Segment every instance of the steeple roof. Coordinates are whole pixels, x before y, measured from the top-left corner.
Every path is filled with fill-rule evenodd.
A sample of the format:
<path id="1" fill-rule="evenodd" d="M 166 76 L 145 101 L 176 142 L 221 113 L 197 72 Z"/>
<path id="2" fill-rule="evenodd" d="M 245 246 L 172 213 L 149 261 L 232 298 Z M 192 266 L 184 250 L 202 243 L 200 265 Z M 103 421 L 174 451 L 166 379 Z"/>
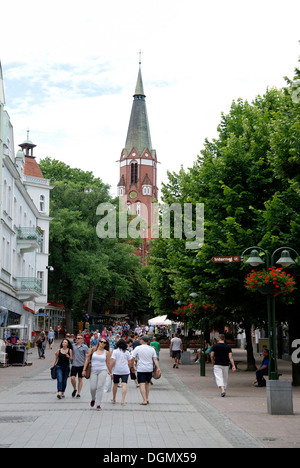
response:
<path id="1" fill-rule="evenodd" d="M 33 177 L 40 178 L 44 178 L 44 176 L 34 157 L 25 156 L 25 163 L 24 170 L 24 174 Z"/>
<path id="2" fill-rule="evenodd" d="M 146 104 L 142 78 L 141 67 L 140 63 L 139 70 L 132 107 L 126 142 L 125 147 L 128 155 L 134 147 L 140 156 L 147 147 L 151 152 L 152 148 L 149 123 L 148 120 Z"/>
<path id="3" fill-rule="evenodd" d="M 25 159 L 24 174 L 30 176 L 40 178 L 44 178 L 44 176 L 39 166 L 36 161 L 35 157 L 33 154 L 33 149 L 37 146 L 30 140 L 29 139 L 29 129 L 27 132 L 27 140 L 20 144 L 19 145 L 22 149 L 25 155 Z"/>
<path id="4" fill-rule="evenodd" d="M 143 85 L 143 83 L 141 71 L 141 65 L 140 63 L 139 70 L 136 86 L 135 93 L 134 97 L 135 96 L 138 95 L 141 95 L 145 97 Z"/>
<path id="5" fill-rule="evenodd" d="M 123 174 L 121 178 L 120 179 L 120 183 L 119 181 L 118 187 L 125 187 L 126 185 L 124 175 Z"/>

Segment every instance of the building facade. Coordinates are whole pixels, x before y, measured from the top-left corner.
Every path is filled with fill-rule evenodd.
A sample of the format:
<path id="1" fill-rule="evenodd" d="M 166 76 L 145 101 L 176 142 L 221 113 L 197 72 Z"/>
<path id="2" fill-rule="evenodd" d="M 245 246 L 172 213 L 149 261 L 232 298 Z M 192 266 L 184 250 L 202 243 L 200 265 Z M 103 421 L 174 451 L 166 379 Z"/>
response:
<path id="1" fill-rule="evenodd" d="M 2 332 L 5 325 L 19 324 L 24 327 L 22 332 L 23 338 L 30 338 L 33 330 L 35 313 L 47 305 L 49 237 L 49 226 L 51 218 L 49 216 L 49 204 L 51 187 L 48 180 L 44 178 L 33 154 L 34 145 L 29 139 L 29 134 L 27 134 L 27 140 L 20 144 L 19 149 L 15 155 L 13 128 L 9 116 L 5 108 L 5 101 L 2 68 L 0 63 L 0 221 L 0 308 L 8 310 L 8 316 L 6 321 L 0 324 Z"/>
<path id="2" fill-rule="evenodd" d="M 139 254 L 145 262 L 149 248 L 149 241 L 151 238 L 151 228 L 155 222 L 153 210 L 153 201 L 158 200 L 157 175 L 157 158 L 156 151 L 152 146 L 151 138 L 146 105 L 146 97 L 144 91 L 141 68 L 140 62 L 137 81 L 134 96 L 125 146 L 122 150 L 119 162 L 120 174 L 120 180 L 118 186 L 118 195 L 124 202 L 124 207 L 133 215 L 139 216 L 143 220 L 140 231 L 142 243 Z"/>

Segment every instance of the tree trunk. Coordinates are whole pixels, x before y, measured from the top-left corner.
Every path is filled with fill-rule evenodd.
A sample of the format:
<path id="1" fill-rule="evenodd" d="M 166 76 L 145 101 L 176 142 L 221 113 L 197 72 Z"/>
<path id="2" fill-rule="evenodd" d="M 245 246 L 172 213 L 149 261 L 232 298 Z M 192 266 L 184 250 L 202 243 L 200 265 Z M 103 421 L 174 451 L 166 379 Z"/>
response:
<path id="1" fill-rule="evenodd" d="M 89 292 L 88 309 L 88 316 L 90 317 L 92 314 L 92 307 L 94 292 L 94 286 L 92 285 L 91 284 Z"/>
<path id="2" fill-rule="evenodd" d="M 245 325 L 246 342 L 247 342 L 246 348 L 247 352 L 247 371 L 251 371 L 252 372 L 257 370 L 256 364 L 253 351 L 252 339 L 252 335 L 251 331 L 252 329 L 252 325 L 250 322 L 246 322 Z"/>
<path id="3" fill-rule="evenodd" d="M 71 310 L 65 309 L 66 325 L 66 329 L 67 333 L 73 334 L 72 333 L 74 332 L 73 327 L 72 314 Z"/>

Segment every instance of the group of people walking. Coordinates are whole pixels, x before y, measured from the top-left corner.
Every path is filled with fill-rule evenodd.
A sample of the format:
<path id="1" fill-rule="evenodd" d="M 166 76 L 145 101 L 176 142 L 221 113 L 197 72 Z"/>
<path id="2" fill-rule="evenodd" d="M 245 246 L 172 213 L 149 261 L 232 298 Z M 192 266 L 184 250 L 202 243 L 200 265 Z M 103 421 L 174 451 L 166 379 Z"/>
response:
<path id="1" fill-rule="evenodd" d="M 125 336 L 112 339 L 111 331 L 107 333 L 106 330 L 87 343 L 83 334 L 79 333 L 73 342 L 67 338 L 63 339 L 59 348 L 55 354 L 52 367 L 56 366 L 57 386 L 57 399 L 65 398 L 65 392 L 69 375 L 71 376 L 71 382 L 73 389 L 72 398 L 80 398 L 84 377 L 90 379 L 91 407 L 100 410 L 105 386 L 112 387 L 112 403 L 116 404 L 117 389 L 121 387 L 121 406 L 126 404 L 127 387 L 129 376 L 136 382 L 136 386 L 140 388 L 142 399 L 141 405 L 149 405 L 149 396 L 152 374 L 155 368 L 160 376 L 159 357 L 159 344 L 154 337 L 150 347 L 150 338 L 146 335 L 129 338 L 126 331 L 126 341 Z M 231 366 L 234 373 L 236 370 L 231 347 L 225 343 L 225 336 L 220 334 L 217 342 L 210 349 L 210 359 L 213 366 L 213 373 L 215 381 L 221 392 L 221 396 L 225 397 L 228 384 L 229 366 Z M 175 334 L 171 341 L 170 351 L 173 359 L 173 368 L 178 369 L 183 349 L 181 337 Z M 264 362 L 256 374 L 257 386 L 265 386 L 265 381 L 262 377 L 268 373 L 269 358 L 266 350 L 264 350 Z"/>
<path id="2" fill-rule="evenodd" d="M 150 339 L 146 336 L 139 337 L 139 345 L 133 349 L 130 345 L 132 340 L 119 339 L 114 349 L 110 349 L 108 337 L 101 335 L 96 345 L 90 348 L 84 341 L 84 336 L 78 333 L 74 344 L 66 338 L 62 340 L 60 347 L 56 352 L 53 361 L 52 368 L 56 367 L 57 389 L 57 398 L 60 399 L 64 398 L 69 374 L 71 375 L 71 382 L 73 389 L 72 398 L 80 398 L 83 384 L 83 378 L 88 378 L 90 381 L 90 390 L 91 396 L 90 407 L 101 411 L 101 407 L 105 385 L 113 384 L 112 393 L 112 403 L 115 404 L 118 386 L 122 387 L 121 405 L 125 405 L 125 400 L 127 392 L 127 386 L 129 375 L 137 380 L 142 398 L 141 406 L 149 404 L 149 400 L 150 384 L 154 367 L 156 367 L 156 372 L 160 375 L 160 369 L 156 351 L 154 347 L 148 345 Z M 137 377 L 135 375 L 135 369 L 136 367 Z"/>
<path id="3" fill-rule="evenodd" d="M 226 393 L 226 389 L 228 385 L 229 366 L 231 363 L 233 372 L 237 371 L 236 370 L 231 347 L 225 343 L 225 336 L 222 334 L 220 334 L 217 343 L 210 347 L 210 358 L 213 365 L 213 372 L 215 380 L 217 385 L 221 391 L 221 396 L 225 397 Z M 171 354 L 173 361 L 173 368 L 178 369 L 183 349 L 183 344 L 181 338 L 175 333 L 172 339 L 170 348 Z M 200 356 L 201 350 L 199 350 L 197 355 L 200 360 Z"/>

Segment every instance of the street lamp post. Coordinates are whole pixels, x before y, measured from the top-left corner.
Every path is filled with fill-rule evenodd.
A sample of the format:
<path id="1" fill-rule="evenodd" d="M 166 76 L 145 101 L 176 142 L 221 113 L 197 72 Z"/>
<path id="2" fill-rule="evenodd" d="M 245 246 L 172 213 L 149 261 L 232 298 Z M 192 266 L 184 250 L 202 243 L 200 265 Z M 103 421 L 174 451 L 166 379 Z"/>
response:
<path id="1" fill-rule="evenodd" d="M 269 380 L 279 380 L 277 357 L 277 340 L 276 329 L 275 306 L 275 293 L 267 294 L 268 327 L 269 344 L 270 360 L 268 372 Z M 272 253 L 271 257 L 265 250 L 260 247 L 255 246 L 246 249 L 241 255 L 242 262 L 247 251 L 251 250 L 250 257 L 244 262 L 256 266 L 266 263 L 261 258 L 258 251 L 263 252 L 265 256 L 267 269 L 274 266 L 275 255 L 279 252 L 281 252 L 280 258 L 276 263 L 285 267 L 296 263 L 290 256 L 290 251 L 293 251 L 297 255 L 298 264 L 300 264 L 299 254 L 291 247 L 282 247 L 277 249 Z M 273 362 L 273 368 L 272 370 L 271 362 Z"/>
<path id="2" fill-rule="evenodd" d="M 201 345 L 200 362 L 200 376 L 205 376 L 205 341 L 204 328 L 203 330 L 204 324 L 204 320 L 202 317 L 200 321 L 201 333 Z M 198 296 L 198 294 L 196 293 L 191 293 L 190 296 L 191 298 L 196 299 Z"/>

